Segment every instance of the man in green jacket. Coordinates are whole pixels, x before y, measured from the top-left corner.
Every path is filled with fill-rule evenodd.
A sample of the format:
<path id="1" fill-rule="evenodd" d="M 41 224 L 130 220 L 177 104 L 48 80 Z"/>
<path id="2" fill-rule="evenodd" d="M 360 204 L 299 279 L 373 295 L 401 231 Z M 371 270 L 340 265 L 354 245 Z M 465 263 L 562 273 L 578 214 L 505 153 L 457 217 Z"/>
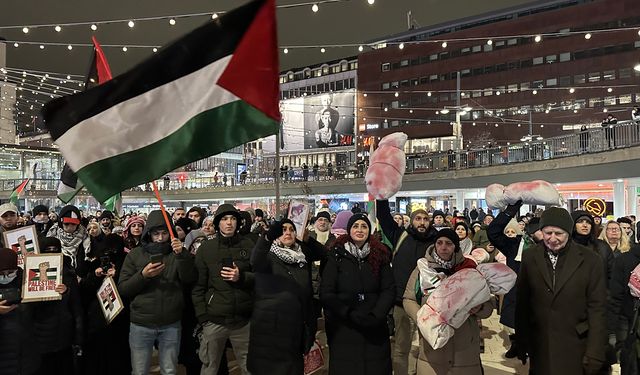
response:
<path id="1" fill-rule="evenodd" d="M 249 237 L 238 234 L 243 217 L 236 208 L 229 204 L 223 204 L 216 211 L 214 218 L 215 237 L 202 243 L 196 255 L 195 262 L 198 273 L 198 280 L 192 291 L 192 297 L 197 318 L 203 325 L 203 333 L 200 346 L 199 357 L 203 364 L 201 375 L 216 375 L 228 338 L 231 342 L 238 363 L 243 375 L 249 374 L 246 366 L 249 341 L 249 323 L 253 306 L 254 275 L 250 265 L 250 258 L 254 243 Z"/>
<path id="2" fill-rule="evenodd" d="M 176 374 L 181 332 L 181 320 L 184 303 L 183 298 L 183 285 L 195 282 L 195 272 L 192 259 L 177 237 L 170 240 L 170 235 L 161 211 L 157 210 L 150 213 L 141 238 L 141 245 L 133 249 L 125 258 L 119 281 L 118 288 L 122 297 L 131 301 L 130 308 L 130 333 L 129 340 L 133 373 L 135 375 L 148 375 L 154 342 L 158 341 L 159 355 L 159 362 L 162 374 Z"/>

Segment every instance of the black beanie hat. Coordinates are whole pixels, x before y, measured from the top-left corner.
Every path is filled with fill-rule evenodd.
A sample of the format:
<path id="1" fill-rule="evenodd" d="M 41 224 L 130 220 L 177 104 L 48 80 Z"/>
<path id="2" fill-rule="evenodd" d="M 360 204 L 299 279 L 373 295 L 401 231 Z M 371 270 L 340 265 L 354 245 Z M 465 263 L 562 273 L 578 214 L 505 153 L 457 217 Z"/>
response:
<path id="1" fill-rule="evenodd" d="M 291 224 L 293 226 L 294 230 L 295 231 L 296 231 L 296 227 L 292 220 L 291 220 L 287 218 L 283 218 L 279 223 L 283 226 L 285 224 Z"/>
<path id="2" fill-rule="evenodd" d="M 114 219 L 114 216 L 112 212 L 108 210 L 103 210 L 99 218 L 99 222 L 100 221 L 103 219 L 107 219 L 112 220 Z"/>
<path id="3" fill-rule="evenodd" d="M 13 270 L 18 269 L 18 260 L 17 253 L 10 249 L 6 248 L 0 248 L 0 271 Z"/>
<path id="4" fill-rule="evenodd" d="M 587 219 L 590 223 L 593 226 L 594 222 L 592 215 L 588 212 L 583 210 L 577 210 L 573 212 L 572 211 L 571 216 L 575 225 L 579 221 L 583 219 Z"/>
<path id="5" fill-rule="evenodd" d="M 331 221 L 330 213 L 326 211 L 320 211 L 316 216 L 316 218 L 321 218 L 321 217 L 326 219 L 330 221 Z"/>
<path id="6" fill-rule="evenodd" d="M 454 230 L 457 229 L 458 226 L 462 226 L 466 231 L 467 235 L 469 235 L 470 231 L 469 226 L 463 221 L 461 220 L 457 222 L 454 228 Z"/>
<path id="7" fill-rule="evenodd" d="M 188 217 L 184 217 L 179 219 L 175 222 L 175 227 L 180 227 L 185 234 L 186 235 L 188 235 L 192 230 L 197 229 L 197 225 L 194 220 L 188 218 Z"/>
<path id="8" fill-rule="evenodd" d="M 452 241 L 452 242 L 455 246 L 455 251 L 458 252 L 461 250 L 460 245 L 460 241 L 458 236 L 455 232 L 455 231 L 449 228 L 444 228 L 440 230 L 439 230 L 436 235 L 434 239 L 434 242 L 438 240 L 439 238 L 444 237 L 445 237 Z"/>
<path id="9" fill-rule="evenodd" d="M 354 225 L 356 221 L 361 220 L 365 221 L 368 226 L 369 229 L 368 234 L 371 235 L 372 231 L 371 223 L 366 214 L 360 213 L 356 213 L 350 217 L 348 221 L 346 231 L 347 229 L 347 234 L 350 234 L 350 230 L 353 225 Z"/>
<path id="10" fill-rule="evenodd" d="M 39 244 L 40 252 L 45 253 L 59 253 L 62 251 L 62 247 L 61 243 L 59 239 L 55 237 L 46 237 L 39 240 Z M 56 247 L 57 251 L 48 251 L 47 248 L 50 247 Z"/>
<path id="11" fill-rule="evenodd" d="M 48 215 L 49 211 L 48 207 L 44 205 L 38 205 L 33 208 L 32 213 L 34 217 L 40 213 L 44 213 Z"/>
<path id="12" fill-rule="evenodd" d="M 621 217 L 616 220 L 619 223 L 623 223 L 627 224 L 632 225 L 632 220 L 626 217 Z"/>
<path id="13" fill-rule="evenodd" d="M 574 226 L 574 222 L 569 213 L 566 209 L 558 207 L 552 207 L 543 211 L 540 221 L 540 229 L 549 226 L 554 226 L 559 228 L 565 231 L 571 235 L 573 231 Z"/>
<path id="14" fill-rule="evenodd" d="M 529 220 L 529 223 L 526 224 L 525 229 L 526 233 L 530 234 L 531 235 L 537 231 L 540 230 L 540 218 L 536 217 L 534 217 Z"/>
<path id="15" fill-rule="evenodd" d="M 433 213 L 433 217 L 435 220 L 435 217 L 440 216 L 444 219 L 445 217 L 445 215 L 443 211 L 439 210 L 435 210 Z"/>
<path id="16" fill-rule="evenodd" d="M 263 210 L 262 210 L 258 208 L 256 208 L 255 211 L 255 216 L 258 217 L 264 218 L 264 214 Z"/>

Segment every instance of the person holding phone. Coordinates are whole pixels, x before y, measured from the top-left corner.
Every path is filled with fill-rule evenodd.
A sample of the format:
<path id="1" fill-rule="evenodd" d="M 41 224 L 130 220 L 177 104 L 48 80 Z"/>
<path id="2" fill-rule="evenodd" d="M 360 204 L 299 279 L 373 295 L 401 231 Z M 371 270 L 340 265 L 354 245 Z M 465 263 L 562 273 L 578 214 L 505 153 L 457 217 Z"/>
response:
<path id="1" fill-rule="evenodd" d="M 195 280 L 193 261 L 178 238 L 170 239 L 170 233 L 160 210 L 150 212 L 141 240 L 141 245 L 129 252 L 124 261 L 119 279 L 118 288 L 122 297 L 131 301 L 130 310 L 130 325 L 129 342 L 131 353 L 132 375 L 147 375 L 149 371 L 154 342 L 158 341 L 160 370 L 164 374 L 176 374 L 181 331 L 181 320 L 184 307 L 183 287 Z M 172 226 L 173 234 L 175 230 Z"/>
<path id="2" fill-rule="evenodd" d="M 241 213 L 231 204 L 223 204 L 218 207 L 214 216 L 215 235 L 213 239 L 204 241 L 197 251 L 195 258 L 198 280 L 193 289 L 192 294 L 196 317 L 203 326 L 199 355 L 202 364 L 201 375 L 216 375 L 225 349 L 226 340 L 230 340 L 239 366 L 243 375 L 248 374 L 246 365 L 249 342 L 249 320 L 252 314 L 254 277 L 250 264 L 250 256 L 254 243 L 247 235 L 241 235 L 239 231 L 242 221 Z"/>
<path id="3" fill-rule="evenodd" d="M 40 303 L 20 304 L 20 296 L 23 272 L 18 266 L 18 260 L 17 253 L 7 248 L 0 248 L 0 361 L 0 375 L 27 374 L 34 374 L 39 368 L 41 361 L 41 356 L 39 348 L 33 341 L 34 334 L 33 327 L 33 312 Z"/>

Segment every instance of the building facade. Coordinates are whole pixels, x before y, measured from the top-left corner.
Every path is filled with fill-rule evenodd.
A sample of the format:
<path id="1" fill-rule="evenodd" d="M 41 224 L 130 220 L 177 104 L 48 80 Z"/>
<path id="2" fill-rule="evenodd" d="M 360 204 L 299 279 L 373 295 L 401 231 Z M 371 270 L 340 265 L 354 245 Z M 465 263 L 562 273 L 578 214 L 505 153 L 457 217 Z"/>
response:
<path id="1" fill-rule="evenodd" d="M 365 135 L 378 137 L 397 131 L 403 131 L 411 137 L 406 151 L 420 153 L 516 142 L 528 135 L 548 137 L 579 131 L 581 125 L 596 126 L 609 114 L 613 114 L 620 120 L 628 120 L 633 106 L 640 104 L 640 72 L 633 70 L 640 61 L 640 7 L 637 0 L 565 0 L 538 2 L 385 37 L 370 43 L 374 49 L 358 56 L 358 128 Z M 596 32 L 605 29 L 617 29 L 609 32 Z M 457 127 L 456 112 L 461 117 Z"/>

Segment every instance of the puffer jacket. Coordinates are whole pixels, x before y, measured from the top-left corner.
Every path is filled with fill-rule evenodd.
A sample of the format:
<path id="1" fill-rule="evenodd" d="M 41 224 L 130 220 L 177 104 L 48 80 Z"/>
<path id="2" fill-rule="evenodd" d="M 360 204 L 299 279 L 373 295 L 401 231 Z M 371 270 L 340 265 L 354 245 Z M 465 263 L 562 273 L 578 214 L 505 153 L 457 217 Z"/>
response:
<path id="1" fill-rule="evenodd" d="M 196 316 L 200 322 L 210 321 L 217 324 L 235 324 L 249 321 L 252 312 L 254 289 L 254 275 L 251 269 L 250 260 L 251 252 L 255 243 L 247 237 L 237 234 L 232 237 L 224 237 L 219 234 L 215 238 L 203 242 L 199 248 L 195 258 L 195 263 L 198 274 L 198 279 L 192 291 L 192 295 Z M 223 265 L 232 262 L 240 269 L 240 279 L 236 282 L 227 281 L 223 280 L 220 274 Z"/>
<path id="2" fill-rule="evenodd" d="M 119 279 L 118 288 L 122 297 L 130 300 L 130 321 L 135 324 L 150 327 L 162 326 L 174 323 L 181 320 L 184 305 L 183 294 L 183 286 L 193 282 L 196 277 L 192 258 L 186 249 L 177 254 L 170 250 L 163 254 L 164 271 L 159 275 L 153 278 L 146 278 L 142 275 L 142 271 L 146 265 L 150 263 L 150 253 L 144 249 L 150 244 L 150 234 L 152 230 L 161 227 L 165 227 L 164 220 L 160 211 L 151 211 L 142 236 L 141 245 L 135 248 L 126 256 Z"/>
<path id="3" fill-rule="evenodd" d="M 452 338 L 442 348 L 434 350 L 424 338 L 420 337 L 420 348 L 418 360 L 418 373 L 422 375 L 448 374 L 452 375 L 481 374 L 480 347 L 480 331 L 477 319 L 489 318 L 494 307 L 492 299 L 481 305 L 480 309 L 475 315 L 471 315 L 455 332 Z M 411 275 L 404 294 L 404 308 L 408 315 L 415 321 L 417 320 L 417 312 L 427 299 L 427 295 L 423 296 L 421 301 L 416 301 L 416 291 L 415 287 L 419 272 L 417 267 Z M 431 268 L 450 274 L 450 270 L 444 270 L 434 259 L 432 255 L 435 250 L 433 244 L 427 251 L 426 258 Z M 455 252 L 454 257 L 454 268 L 463 267 L 466 258 L 459 252 Z"/>

